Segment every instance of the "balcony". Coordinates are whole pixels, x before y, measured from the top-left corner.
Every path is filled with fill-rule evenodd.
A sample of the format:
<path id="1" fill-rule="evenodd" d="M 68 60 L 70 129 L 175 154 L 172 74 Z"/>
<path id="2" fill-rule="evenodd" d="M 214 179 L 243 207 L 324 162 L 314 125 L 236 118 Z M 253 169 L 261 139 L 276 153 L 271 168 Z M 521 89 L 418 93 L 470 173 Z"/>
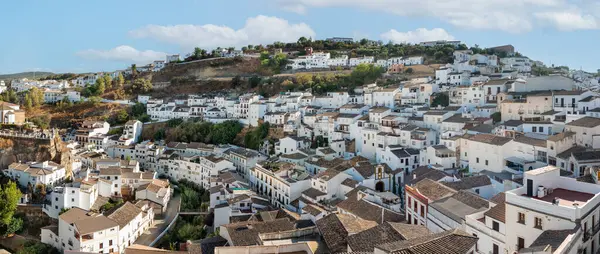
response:
<path id="1" fill-rule="evenodd" d="M 573 104 L 559 103 L 555 103 L 554 106 L 556 108 L 577 108 L 578 106 L 578 104 L 577 103 Z"/>
<path id="2" fill-rule="evenodd" d="M 600 223 L 598 223 L 595 225 L 590 229 L 585 232 L 584 233 L 583 241 L 585 242 L 592 238 L 600 231 Z"/>

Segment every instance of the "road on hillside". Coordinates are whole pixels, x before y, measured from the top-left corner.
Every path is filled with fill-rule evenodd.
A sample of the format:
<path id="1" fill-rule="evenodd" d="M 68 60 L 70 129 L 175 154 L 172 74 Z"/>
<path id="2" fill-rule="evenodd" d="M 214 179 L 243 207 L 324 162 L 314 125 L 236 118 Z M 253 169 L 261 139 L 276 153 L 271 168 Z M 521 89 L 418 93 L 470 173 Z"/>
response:
<path id="1" fill-rule="evenodd" d="M 139 244 L 141 245 L 148 246 L 162 233 L 178 214 L 181 200 L 181 195 L 175 195 L 170 200 L 164 217 L 160 219 L 156 219 L 153 225 L 140 236 L 135 242 L 135 244 Z"/>

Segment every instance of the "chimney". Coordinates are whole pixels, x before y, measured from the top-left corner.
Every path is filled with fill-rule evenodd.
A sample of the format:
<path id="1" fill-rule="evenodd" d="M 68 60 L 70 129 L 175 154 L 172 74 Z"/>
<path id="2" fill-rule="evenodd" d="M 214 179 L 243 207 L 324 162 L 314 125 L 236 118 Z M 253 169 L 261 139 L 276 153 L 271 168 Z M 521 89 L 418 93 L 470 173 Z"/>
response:
<path id="1" fill-rule="evenodd" d="M 413 172 L 413 180 L 416 179 L 417 175 L 416 177 L 416 173 Z"/>

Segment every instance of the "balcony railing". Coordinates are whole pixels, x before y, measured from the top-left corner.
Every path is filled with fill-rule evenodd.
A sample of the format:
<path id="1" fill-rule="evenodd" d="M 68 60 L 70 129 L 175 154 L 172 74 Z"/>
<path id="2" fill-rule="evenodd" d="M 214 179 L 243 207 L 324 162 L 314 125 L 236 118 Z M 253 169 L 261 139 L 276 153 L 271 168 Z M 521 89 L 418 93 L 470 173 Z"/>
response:
<path id="1" fill-rule="evenodd" d="M 595 225 L 590 229 L 585 232 L 584 233 L 583 241 L 585 242 L 587 241 L 595 235 L 600 231 L 600 223 L 598 223 Z"/>
<path id="2" fill-rule="evenodd" d="M 562 107 L 573 108 L 577 108 L 578 104 L 577 106 L 577 103 L 573 104 L 560 103 L 556 103 L 555 102 L 554 107 Z"/>

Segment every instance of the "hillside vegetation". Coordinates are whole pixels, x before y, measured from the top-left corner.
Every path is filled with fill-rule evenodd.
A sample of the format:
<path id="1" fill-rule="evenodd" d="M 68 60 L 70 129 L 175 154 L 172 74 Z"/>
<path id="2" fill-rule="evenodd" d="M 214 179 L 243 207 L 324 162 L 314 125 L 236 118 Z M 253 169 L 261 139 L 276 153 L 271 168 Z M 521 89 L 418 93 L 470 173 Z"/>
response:
<path id="1" fill-rule="evenodd" d="M 24 78 L 31 79 L 39 79 L 43 78 L 47 76 L 54 75 L 54 73 L 50 72 L 20 72 L 22 73 L 6 74 L 0 74 L 0 80 L 9 81 L 13 79 L 20 79 Z"/>

